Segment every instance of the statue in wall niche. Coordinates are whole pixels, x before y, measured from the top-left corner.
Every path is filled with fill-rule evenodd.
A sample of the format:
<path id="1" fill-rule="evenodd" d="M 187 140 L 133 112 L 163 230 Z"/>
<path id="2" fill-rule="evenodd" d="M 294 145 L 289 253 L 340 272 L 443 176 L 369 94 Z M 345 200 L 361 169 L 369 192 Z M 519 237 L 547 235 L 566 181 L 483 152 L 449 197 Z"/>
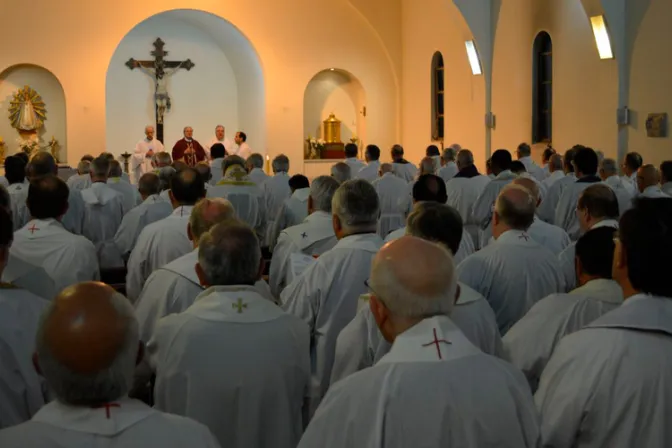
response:
<path id="1" fill-rule="evenodd" d="M 9 118 L 12 126 L 20 132 L 35 133 L 42 128 L 46 117 L 46 111 L 45 104 L 40 96 L 35 90 L 28 86 L 25 86 L 14 93 L 13 98 L 10 102 L 9 113 Z"/>

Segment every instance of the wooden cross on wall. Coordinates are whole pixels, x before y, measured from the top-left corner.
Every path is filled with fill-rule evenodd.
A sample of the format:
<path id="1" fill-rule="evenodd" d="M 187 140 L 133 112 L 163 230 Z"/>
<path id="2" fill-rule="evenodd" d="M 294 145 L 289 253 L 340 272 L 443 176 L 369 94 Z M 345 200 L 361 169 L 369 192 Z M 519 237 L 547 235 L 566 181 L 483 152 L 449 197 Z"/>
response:
<path id="1" fill-rule="evenodd" d="M 171 106 L 171 100 L 167 90 L 166 83 L 166 79 L 182 67 L 188 71 L 196 65 L 189 59 L 182 61 L 168 61 L 163 58 L 169 54 L 164 49 L 165 43 L 161 38 L 157 38 L 153 45 L 155 49 L 150 54 L 154 56 L 154 60 L 136 60 L 131 58 L 124 64 L 132 70 L 137 68 L 153 77 L 155 85 L 155 90 L 154 94 L 155 104 L 156 133 L 157 139 L 163 143 L 164 137 L 163 127 L 164 121 L 163 119 L 165 112 L 170 110 Z"/>

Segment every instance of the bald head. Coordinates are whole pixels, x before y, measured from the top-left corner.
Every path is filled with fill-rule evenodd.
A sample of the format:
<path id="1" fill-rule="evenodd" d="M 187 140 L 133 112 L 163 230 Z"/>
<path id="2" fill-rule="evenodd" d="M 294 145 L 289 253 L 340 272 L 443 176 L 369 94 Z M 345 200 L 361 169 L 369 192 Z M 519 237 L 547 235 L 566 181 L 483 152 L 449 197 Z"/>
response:
<path id="1" fill-rule="evenodd" d="M 646 188 L 657 185 L 660 179 L 658 171 L 655 165 L 647 164 L 640 167 L 637 171 L 637 182 L 639 191 L 643 193 Z"/>
<path id="2" fill-rule="evenodd" d="M 411 320 L 420 320 L 435 315 L 450 314 L 453 308 L 457 284 L 453 259 L 449 251 L 440 245 L 412 236 L 405 236 L 386 245 L 378 252 L 372 264 L 371 277 L 371 289 L 390 314 L 390 319 Z M 397 335 L 391 329 L 380 328 L 387 340 L 393 339 Z M 380 326 L 380 321 L 377 315 L 375 316 Z"/>
<path id="3" fill-rule="evenodd" d="M 456 163 L 459 169 L 463 169 L 474 164 L 474 159 L 473 154 L 469 149 L 464 149 L 459 151 L 457 155 Z"/>
<path id="4" fill-rule="evenodd" d="M 195 246 L 197 246 L 202 235 L 216 225 L 222 222 L 236 218 L 236 213 L 234 207 L 228 200 L 221 198 L 207 198 L 199 201 L 194 207 L 190 216 L 189 227 L 189 233 L 193 241 Z"/>
<path id="5" fill-rule="evenodd" d="M 512 184 L 519 185 L 528 190 L 532 196 L 535 205 L 538 205 L 540 200 L 540 192 L 539 188 L 537 184 L 533 179 L 526 177 L 520 177 L 513 180 Z"/>
<path id="6" fill-rule="evenodd" d="M 550 172 L 561 171 L 563 170 L 563 160 L 562 156 L 558 154 L 553 154 L 550 158 L 548 163 Z"/>
<path id="7" fill-rule="evenodd" d="M 420 170 L 420 175 L 427 174 L 434 174 L 436 169 L 434 159 L 431 158 L 433 157 L 424 157 L 421 161 L 419 166 Z"/>
<path id="8" fill-rule="evenodd" d="M 391 173 L 393 173 L 393 165 L 389 163 L 384 163 L 380 166 L 380 170 L 382 174 Z"/>
<path id="9" fill-rule="evenodd" d="M 43 176 L 49 174 L 57 174 L 58 168 L 55 160 L 51 154 L 45 151 L 39 151 L 32 157 L 29 164 L 29 168 L 28 172 L 30 177 L 36 177 Z"/>
<path id="10" fill-rule="evenodd" d="M 206 162 L 199 162 L 195 167 L 195 168 L 199 173 L 202 177 L 205 183 L 208 183 L 211 179 L 212 178 L 211 169 L 210 165 Z"/>
<path id="11" fill-rule="evenodd" d="M 95 405 L 116 400 L 126 395 L 132 383 L 135 364 L 138 356 L 138 326 L 132 307 L 127 299 L 105 284 L 94 282 L 87 282 L 68 287 L 56 297 L 44 315 L 37 336 L 37 353 L 39 365 L 51 389 L 62 402 L 72 405 Z"/>
<path id="12" fill-rule="evenodd" d="M 520 185 L 510 184 L 503 188 L 498 197 L 495 205 L 493 233 L 497 239 L 503 233 L 509 230 L 517 230 L 524 231 L 528 229 L 533 221 L 536 208 L 536 204 L 531 194 L 527 189 Z"/>

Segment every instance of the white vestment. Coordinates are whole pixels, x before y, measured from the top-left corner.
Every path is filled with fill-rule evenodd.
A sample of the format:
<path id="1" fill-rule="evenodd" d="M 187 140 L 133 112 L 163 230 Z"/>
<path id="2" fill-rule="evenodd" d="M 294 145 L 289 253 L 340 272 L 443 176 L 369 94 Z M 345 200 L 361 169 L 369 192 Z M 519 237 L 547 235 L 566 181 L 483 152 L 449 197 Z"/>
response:
<path id="1" fill-rule="evenodd" d="M 151 163 L 152 157 L 146 157 L 147 152 L 151 149 L 155 155 L 160 152 L 164 152 L 164 146 L 158 139 L 154 138 L 151 140 L 144 138 L 137 143 L 132 157 L 130 163 L 130 167 L 133 174 L 134 183 L 137 185 L 141 176 L 146 173 L 151 172 L 153 168 Z"/>
<path id="2" fill-rule="evenodd" d="M 526 169 L 526 172 L 539 182 L 543 182 L 547 177 L 542 167 L 538 166 L 532 159 L 530 156 L 520 157 L 518 161 L 522 162 Z"/>
<path id="3" fill-rule="evenodd" d="M 533 240 L 549 250 L 557 256 L 569 246 L 572 242 L 567 233 L 561 228 L 551 224 L 546 223 L 535 216 L 533 224 L 528 228 L 527 233 L 531 236 Z"/>
<path id="4" fill-rule="evenodd" d="M 479 240 L 480 246 L 485 246 L 492 235 L 492 221 L 494 209 L 494 205 L 499 194 L 504 187 L 512 182 L 517 176 L 509 170 L 504 170 L 487 184 L 474 203 L 470 219 L 465 223 L 475 225 L 479 227 Z"/>
<path id="5" fill-rule="evenodd" d="M 129 183 L 119 178 L 109 178 L 107 184 L 110 188 L 119 193 L 122 197 L 123 214 L 126 215 L 131 210 L 142 202 L 142 198 L 137 188 Z"/>
<path id="6" fill-rule="evenodd" d="M 661 185 L 661 190 L 666 194 L 670 196 L 672 196 L 672 182 L 668 182 Z"/>
<path id="7" fill-rule="evenodd" d="M 193 246 L 187 235 L 187 228 L 193 206 L 180 206 L 175 209 L 170 216 L 146 226 L 141 232 L 128 260 L 126 293 L 131 302 L 135 302 L 139 296 L 146 280 L 150 275 L 155 270 L 192 251 Z"/>
<path id="8" fill-rule="evenodd" d="M 299 317 L 310 326 L 311 338 L 311 379 L 309 391 L 310 409 L 309 415 L 313 414 L 328 388 L 333 364 L 336 341 L 339 333 L 356 316 L 358 296 L 367 292 L 364 282 L 369 278 L 371 262 L 384 243 L 377 234 L 356 234 L 342 238 L 333 249 L 323 254 L 284 290 L 281 295 L 281 302 L 286 311 Z"/>
<path id="9" fill-rule="evenodd" d="M 124 262 L 114 242 L 114 238 L 121 224 L 124 213 L 123 196 L 105 183 L 95 182 L 90 188 L 82 191 L 81 193 L 85 203 L 85 223 L 82 234 L 96 246 L 100 269 L 124 267 Z"/>
<path id="10" fill-rule="evenodd" d="M 622 178 L 616 175 L 614 175 L 607 178 L 604 182 L 607 185 L 613 190 L 616 196 L 618 202 L 619 208 L 619 212 L 621 216 L 628 210 L 632 207 L 632 203 L 633 197 L 628 186 L 626 186 Z"/>
<path id="11" fill-rule="evenodd" d="M 404 163 L 392 163 L 393 173 L 408 183 L 414 182 L 418 171 L 417 167 L 411 163 L 408 162 Z"/>
<path id="12" fill-rule="evenodd" d="M 468 233 L 463 231 L 462 236 L 457 254 L 453 257 L 455 265 L 457 265 L 469 256 L 476 252 L 475 246 L 471 237 Z M 404 236 L 407 231 L 407 227 L 402 228 L 392 232 L 385 238 L 384 242 L 388 243 Z"/>
<path id="13" fill-rule="evenodd" d="M 26 202 L 28 195 L 29 186 L 22 183 L 15 183 L 6 188 L 10 198 L 10 203 L 12 215 L 13 227 L 15 231 L 24 226 L 30 219 L 30 213 L 27 207 Z"/>
<path id="14" fill-rule="evenodd" d="M 253 153 L 252 149 L 250 147 L 246 142 L 242 142 L 238 147 L 233 150 L 233 154 L 237 155 L 245 160 L 247 160 Z"/>
<path id="15" fill-rule="evenodd" d="M 198 262 L 198 248 L 191 252 L 154 271 L 147 280 L 139 297 L 135 304 L 135 314 L 139 324 L 141 340 L 146 342 L 151 339 L 157 322 L 162 318 L 171 314 L 179 314 L 191 306 L 198 295 L 202 293 L 204 289 L 201 285 L 194 268 Z M 258 293 L 269 300 L 274 301 L 269 288 L 264 280 L 260 280 L 254 285 Z"/>
<path id="16" fill-rule="evenodd" d="M 358 174 L 361 170 L 367 166 L 367 165 L 356 157 L 351 158 L 346 158 L 343 162 L 350 167 L 351 177 L 353 179 L 358 178 Z"/>
<path id="17" fill-rule="evenodd" d="M 654 199 L 666 198 L 668 199 L 671 197 L 664 193 L 658 185 L 654 185 L 646 188 L 644 190 L 639 196 L 640 197 Z"/>
<path id="18" fill-rule="evenodd" d="M 577 179 L 574 173 L 569 173 L 552 184 L 549 188 L 544 198 L 537 211 L 538 216 L 547 223 L 558 225 L 555 222 L 555 212 L 561 197 L 568 185 L 575 183 Z"/>
<path id="19" fill-rule="evenodd" d="M 406 217 L 410 211 L 412 206 L 412 199 L 408 192 L 408 184 L 403 180 L 391 173 L 385 173 L 383 176 L 375 180 L 372 184 L 378 193 L 380 214 L 378 225 L 378 234 L 384 239 L 389 233 L 405 226 L 406 222 Z"/>
<path id="20" fill-rule="evenodd" d="M 555 215 L 554 224 L 564 229 L 574 241 L 578 239 L 580 235 L 580 228 L 576 210 L 581 193 L 590 186 L 602 181 L 596 176 L 587 176 L 567 186 L 562 195 L 556 209 Z"/>
<path id="21" fill-rule="evenodd" d="M 559 180 L 565 177 L 565 175 L 564 171 L 560 170 L 556 170 L 543 180 L 542 183 L 545 187 L 547 192 L 549 192 L 551 187 Z"/>
<path id="22" fill-rule="evenodd" d="M 424 320 L 397 337 L 389 353 L 374 367 L 357 373 L 334 385 L 321 404 L 300 443 L 298 448 L 337 448 L 480 447 L 517 448 L 536 447 L 539 435 L 538 418 L 529 389 L 522 374 L 508 363 L 483 353 L 470 342 L 447 316 L 437 316 Z"/>
<path id="23" fill-rule="evenodd" d="M 100 279 L 99 266 L 96 249 L 93 243 L 84 237 L 68 232 L 61 223 L 53 219 L 32 220 L 25 226 L 14 234 L 14 240 L 10 250 L 10 254 L 35 266 L 42 267 L 52 280 L 57 293 L 69 286 L 86 281 L 95 281 Z M 8 266 L 8 271 L 11 267 L 11 262 Z"/>
<path id="24" fill-rule="evenodd" d="M 157 195 L 152 195 L 139 205 L 125 215 L 115 236 L 114 241 L 117 248 L 124 259 L 128 258 L 142 230 L 148 225 L 155 222 L 170 216 L 173 210 L 171 204 L 163 200 Z"/>
<path id="25" fill-rule="evenodd" d="M 207 194 L 208 198 L 220 197 L 229 200 L 232 204 L 236 212 L 237 217 L 253 228 L 261 240 L 265 236 L 266 222 L 266 210 L 264 200 L 264 195 L 261 189 L 250 182 L 241 182 L 240 184 L 226 183 L 221 180 L 219 184 L 208 189 Z"/>
<path id="26" fill-rule="evenodd" d="M 223 446 L 235 448 L 294 448 L 300 439 L 303 427 L 302 408 L 310 376 L 310 338 L 308 326 L 259 294 L 253 286 L 213 286 L 199 295 L 192 306 L 182 313 L 166 317 L 157 324 L 155 335 L 148 347 L 151 363 L 157 373 L 154 399 L 157 409 L 190 417 L 208 426 Z"/>
<path id="27" fill-rule="evenodd" d="M 482 294 L 488 301 L 495 312 L 502 336 L 539 300 L 553 293 L 564 292 L 564 283 L 557 258 L 551 252 L 534 241 L 527 233 L 515 230 L 506 231 L 492 244 L 464 260 L 457 268 L 459 280 Z"/>
<path id="28" fill-rule="evenodd" d="M 459 171 L 459 170 L 455 162 L 451 161 L 446 163 L 443 167 L 439 166 L 436 174 L 444 180 L 444 182 L 447 182 L 454 178 L 454 177 Z"/>
<path id="29" fill-rule="evenodd" d="M 75 174 L 69 178 L 66 182 L 70 190 L 78 190 L 80 191 L 90 187 L 92 183 L 91 180 L 90 174 L 86 174 L 78 175 L 80 174 Z"/>
<path id="30" fill-rule="evenodd" d="M 254 168 L 249 172 L 248 176 L 251 182 L 255 183 L 260 188 L 264 182 L 270 178 L 261 168 Z"/>
<path id="31" fill-rule="evenodd" d="M 362 168 L 356 173 L 353 176 L 353 178 L 363 179 L 372 182 L 376 180 L 379 177 L 380 163 L 377 159 L 376 161 L 371 161 Z"/>
<path id="32" fill-rule="evenodd" d="M 40 379 L 32 363 L 32 355 L 35 350 L 35 336 L 37 332 L 40 316 L 48 305 L 47 301 L 25 290 L 16 288 L 9 284 L 1 283 L 0 288 L 0 361 L 0 419 L 0 429 L 20 424 L 30 419 L 44 404 L 44 399 Z"/>
<path id="33" fill-rule="evenodd" d="M 206 427 L 189 419 L 157 411 L 137 400 L 123 398 L 112 403 L 95 408 L 85 407 L 73 407 L 54 401 L 45 406 L 28 422 L 0 432 L 0 445 L 4 448 L 25 448 L 29 447 L 52 448 L 219 448 L 219 445 Z"/>
<path id="34" fill-rule="evenodd" d="M 227 155 L 233 154 L 232 153 L 233 144 L 226 136 L 223 140 L 220 140 L 215 136 L 205 145 L 203 147 L 209 160 L 211 156 L 211 147 L 216 144 L 222 144 L 224 147 Z"/>
<path id="35" fill-rule="evenodd" d="M 1 185 L 6 188 L 7 187 L 9 186 L 9 183 L 5 176 L 0 176 L 0 185 Z"/>
<path id="36" fill-rule="evenodd" d="M 625 175 L 621 177 L 621 178 L 625 187 L 629 189 L 630 192 L 633 197 L 637 196 L 639 192 L 637 182 L 637 172 L 635 172 L 630 176 Z"/>
<path id="37" fill-rule="evenodd" d="M 556 346 L 563 337 L 581 329 L 596 319 L 623 304 L 623 293 L 619 284 L 612 280 L 597 279 L 591 281 L 567 294 L 553 294 L 537 302 L 524 317 L 517 322 L 507 333 L 504 338 L 505 358 L 525 374 L 533 391 L 537 389 L 541 375 Z"/>
<path id="38" fill-rule="evenodd" d="M 316 211 L 307 217 L 301 224 L 287 228 L 280 233 L 277 244 L 274 248 L 269 274 L 269 280 L 271 291 L 274 297 L 279 298 L 281 293 L 294 279 L 294 275 L 292 267 L 292 256 L 304 255 L 318 257 L 334 247 L 338 242 L 333 229 L 332 214 L 320 211 Z"/>
<path id="39" fill-rule="evenodd" d="M 3 271 L 1 280 L 23 289 L 41 298 L 48 300 L 52 300 L 61 291 L 56 289 L 54 281 L 42 266 L 41 264 L 37 265 L 22 259 L 10 252 L 8 259 L 7 265 Z"/>
<path id="40" fill-rule="evenodd" d="M 623 305 L 597 319 L 584 329 L 563 338 L 556 348 L 542 375 L 535 400 L 541 415 L 542 446 L 560 448 L 630 448 L 634 447 L 665 448 L 672 446 L 672 377 L 672 359 L 669 355 L 672 350 L 672 302 L 670 298 L 653 297 L 642 294 L 628 298 Z"/>
<path id="41" fill-rule="evenodd" d="M 572 242 L 566 249 L 559 254 L 559 260 L 564 278 L 565 288 L 566 291 L 571 291 L 577 287 L 577 283 L 575 266 L 576 248 L 576 242 Z M 592 227 L 591 230 L 603 227 L 611 227 L 615 229 L 619 228 L 619 221 L 607 219 L 599 222 Z"/>
<path id="42" fill-rule="evenodd" d="M 275 174 L 264 182 L 260 187 L 262 191 L 264 199 L 264 213 L 267 221 L 265 227 L 266 233 L 262 242 L 262 247 L 269 247 L 273 239 L 273 232 L 275 229 L 275 222 L 280 212 L 285 200 L 292 196 L 292 192 L 289 183 L 290 176 L 285 172 L 280 172 Z"/>
<path id="43" fill-rule="evenodd" d="M 268 233 L 270 238 L 269 243 L 269 247 L 273 253 L 281 231 L 290 227 L 298 225 L 303 222 L 308 215 L 308 199 L 310 196 L 310 188 L 302 188 L 294 191 L 291 196 L 284 201 L 273 223 L 273 227 L 269 229 Z"/>
<path id="44" fill-rule="evenodd" d="M 482 244 L 480 241 L 480 227 L 474 223 L 470 223 L 474 205 L 479 197 L 483 192 L 487 184 L 491 181 L 489 177 L 480 174 L 472 178 L 462 177 L 454 177 L 446 183 L 447 196 L 448 198 L 446 204 L 456 209 L 462 218 L 464 225 L 464 229 L 471 236 L 476 248 L 480 248 Z"/>
<path id="45" fill-rule="evenodd" d="M 389 352 L 391 344 L 384 339 L 376 323 L 368 303 L 369 295 L 362 295 L 360 299 L 360 309 L 356 316 L 340 333 L 337 340 L 334 364 L 331 377 L 331 385 L 356 372 L 375 365 L 381 358 Z M 460 283 L 460 294 L 450 318 L 468 339 L 473 344 L 483 352 L 494 356 L 503 357 L 503 347 L 493 310 L 481 294 Z"/>
<path id="46" fill-rule="evenodd" d="M 223 158 L 214 159 L 210 162 L 211 172 L 211 178 L 209 184 L 212 186 L 216 185 L 223 177 L 222 164 L 224 160 Z"/>

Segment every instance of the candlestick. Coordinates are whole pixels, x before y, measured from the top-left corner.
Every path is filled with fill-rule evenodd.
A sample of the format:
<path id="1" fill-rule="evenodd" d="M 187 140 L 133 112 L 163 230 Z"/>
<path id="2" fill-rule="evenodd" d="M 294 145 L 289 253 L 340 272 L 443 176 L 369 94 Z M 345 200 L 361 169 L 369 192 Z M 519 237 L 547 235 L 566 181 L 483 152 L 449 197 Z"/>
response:
<path id="1" fill-rule="evenodd" d="M 265 168 L 266 174 L 270 175 L 271 174 L 270 165 L 270 159 L 269 155 L 266 155 Z"/>

